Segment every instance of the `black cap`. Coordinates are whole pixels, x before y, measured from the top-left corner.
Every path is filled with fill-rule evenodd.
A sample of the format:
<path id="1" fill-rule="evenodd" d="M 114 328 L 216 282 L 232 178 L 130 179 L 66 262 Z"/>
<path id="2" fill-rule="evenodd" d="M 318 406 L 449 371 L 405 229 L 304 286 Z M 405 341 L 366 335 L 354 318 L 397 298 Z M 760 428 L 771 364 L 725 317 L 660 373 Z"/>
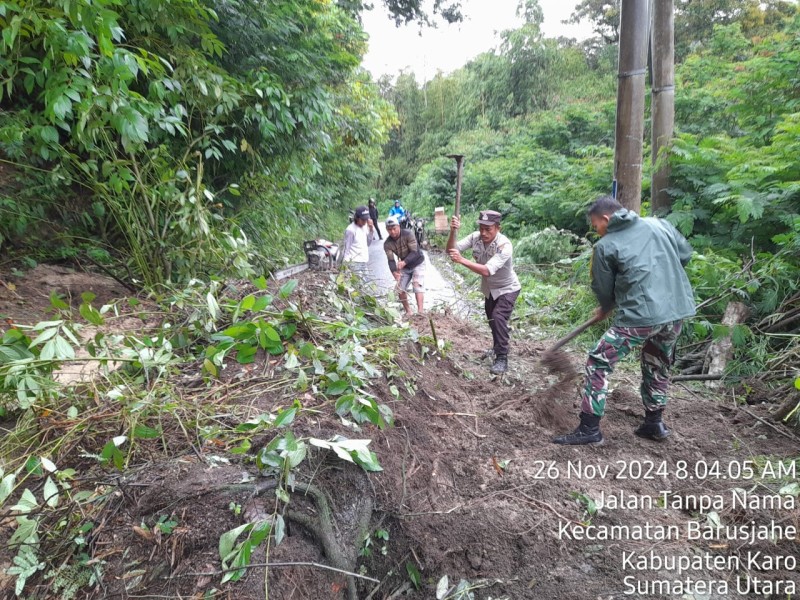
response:
<path id="1" fill-rule="evenodd" d="M 487 225 L 500 224 L 502 217 L 501 213 L 491 210 L 485 210 L 480 212 L 477 222 L 480 225 Z"/>
<path id="2" fill-rule="evenodd" d="M 362 206 L 355 207 L 354 216 L 355 219 L 359 219 L 368 220 L 370 217 L 368 206 Z"/>

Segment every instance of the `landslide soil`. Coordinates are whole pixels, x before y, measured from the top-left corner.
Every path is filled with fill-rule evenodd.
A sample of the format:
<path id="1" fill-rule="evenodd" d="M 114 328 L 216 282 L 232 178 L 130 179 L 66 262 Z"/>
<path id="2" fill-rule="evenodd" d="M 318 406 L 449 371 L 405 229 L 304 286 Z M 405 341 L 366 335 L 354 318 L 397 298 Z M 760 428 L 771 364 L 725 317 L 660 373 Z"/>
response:
<path id="1" fill-rule="evenodd" d="M 707 391 L 701 386 L 674 385 L 667 420 L 674 433 L 665 443 L 648 442 L 631 435 L 640 420 L 636 374 L 616 373 L 603 429 L 607 442 L 599 447 L 561 447 L 549 443 L 552 436 L 575 428 L 579 382 L 548 375 L 536 360 L 551 340 L 513 340 L 509 376 L 491 380 L 488 363 L 477 358 L 492 340 L 484 323 L 435 313 L 410 321 L 423 337 L 434 334 L 450 348 L 445 354 L 423 353 L 421 344 L 406 344 L 398 360 L 406 376 L 375 378 L 371 392 L 394 411 L 395 426 L 382 430 L 369 426 L 357 434 L 343 424 L 324 397 L 310 393 L 299 398 L 308 412 L 293 425 L 295 436 L 369 438 L 384 471 L 368 474 L 316 448 L 298 470 L 297 482 L 316 486 L 330 503 L 335 545 L 356 570 L 378 581 L 357 580 L 357 598 L 433 598 L 438 579 L 447 574 L 452 585 L 463 579 L 482 585 L 474 590 L 475 598 L 546 599 L 623 598 L 622 551 L 657 551 L 680 556 L 708 550 L 724 555 L 747 551 L 742 545 L 679 541 L 660 543 L 630 540 L 588 543 L 558 538 L 559 523 L 684 525 L 693 516 L 670 508 L 651 511 L 603 510 L 592 516 L 576 497 L 623 491 L 641 496 L 671 489 L 678 494 L 715 494 L 755 483 L 711 479 L 688 481 L 674 478 L 675 462 L 727 464 L 762 457 L 796 457 L 797 442 L 737 409 L 731 399 Z M 270 439 L 255 439 L 249 455 L 237 457 L 212 446 L 188 449 L 179 456 L 142 465 L 120 480 L 94 540 L 93 558 L 104 565 L 103 585 L 92 590 L 92 598 L 223 598 L 329 599 L 348 598 L 348 578 L 307 564 L 332 564 L 319 533 L 320 506 L 297 488 L 292 496 L 285 540 L 254 552 L 250 562 L 290 564 L 270 569 L 253 568 L 237 583 L 220 584 L 219 535 L 251 519 L 271 513 L 276 500 L 249 458 Z M 614 479 L 631 461 L 668 463 L 671 474 L 667 479 Z M 327 275 L 304 274 L 297 292 L 306 310 L 320 310 Z M 800 522 L 798 512 L 743 511 L 721 513 L 725 522 Z M 255 412 L 273 411 L 292 402 L 293 395 L 267 393 L 240 399 Z M 567 462 L 609 469 L 607 476 L 583 479 L 566 477 Z M 152 523 L 165 514 L 179 524 L 168 536 L 143 532 L 141 523 Z M 784 542 L 770 548 L 772 554 L 797 554 L 797 545 Z M 249 376 L 247 368 L 232 364 L 224 379 Z M 255 372 L 271 373 L 269 360 L 260 356 Z M 749 406 L 751 414 L 767 417 L 769 405 Z M 420 589 L 412 586 L 407 570 L 420 572 Z M 26 298 L 25 283 L 19 280 L 14 293 Z M 559 468 L 558 477 L 547 477 L 550 463 Z M 388 531 L 388 541 L 374 536 L 377 530 Z M 36 284 L 40 297 L 48 296 L 46 286 Z M 364 533 L 374 534 L 365 552 Z M 583 358 L 576 348 L 573 359 L 578 366 Z M 399 399 L 390 392 L 390 384 L 398 386 Z"/>

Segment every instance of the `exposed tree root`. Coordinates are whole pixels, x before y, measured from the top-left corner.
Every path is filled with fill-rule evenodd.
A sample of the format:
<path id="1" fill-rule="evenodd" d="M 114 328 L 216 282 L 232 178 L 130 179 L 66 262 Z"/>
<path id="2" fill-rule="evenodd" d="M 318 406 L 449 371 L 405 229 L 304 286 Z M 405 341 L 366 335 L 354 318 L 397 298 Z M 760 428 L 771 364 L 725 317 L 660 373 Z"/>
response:
<path id="1" fill-rule="evenodd" d="M 325 555 L 334 567 L 342 571 L 351 572 L 355 571 L 356 555 L 356 548 L 343 548 L 337 540 L 334 527 L 335 519 L 327 498 L 322 490 L 312 484 L 294 483 L 295 490 L 305 494 L 311 498 L 316 508 L 317 513 L 315 517 L 293 510 L 287 512 L 288 519 L 302 526 L 312 534 L 320 544 Z M 364 496 L 364 505 L 358 515 L 356 541 L 356 547 L 367 535 L 373 509 L 373 499 L 369 496 Z M 250 491 L 253 498 L 277 487 L 277 480 L 265 480 L 255 484 L 239 484 L 224 486 L 224 489 L 231 491 Z M 357 600 L 358 596 L 355 578 L 348 574 L 347 579 L 349 600 Z"/>

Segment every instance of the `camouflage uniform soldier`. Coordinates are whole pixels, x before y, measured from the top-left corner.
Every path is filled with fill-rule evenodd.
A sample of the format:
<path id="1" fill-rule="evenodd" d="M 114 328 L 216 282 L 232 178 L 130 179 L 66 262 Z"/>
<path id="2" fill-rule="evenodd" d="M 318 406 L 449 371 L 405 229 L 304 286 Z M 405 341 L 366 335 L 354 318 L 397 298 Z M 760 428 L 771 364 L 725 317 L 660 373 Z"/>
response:
<path id="1" fill-rule="evenodd" d="M 593 227 L 602 238 L 594 247 L 591 267 L 592 287 L 600 305 L 595 313 L 604 317 L 617 308 L 615 321 L 588 355 L 579 426 L 574 432 L 554 438 L 553 443 L 575 445 L 600 443 L 603 439 L 599 424 L 604 412 L 607 393 L 607 378 L 617 362 L 638 346 L 642 346 L 641 359 L 642 382 L 640 389 L 645 412 L 644 423 L 633 432 L 640 437 L 655 440 L 665 439 L 670 432 L 662 421 L 662 413 L 667 403 L 669 372 L 683 319 L 695 314 L 693 292 L 683 267 L 689 262 L 692 254 L 691 246 L 672 225 L 661 219 L 640 217 L 624 208 L 609 195 L 596 200 L 588 212 Z"/>

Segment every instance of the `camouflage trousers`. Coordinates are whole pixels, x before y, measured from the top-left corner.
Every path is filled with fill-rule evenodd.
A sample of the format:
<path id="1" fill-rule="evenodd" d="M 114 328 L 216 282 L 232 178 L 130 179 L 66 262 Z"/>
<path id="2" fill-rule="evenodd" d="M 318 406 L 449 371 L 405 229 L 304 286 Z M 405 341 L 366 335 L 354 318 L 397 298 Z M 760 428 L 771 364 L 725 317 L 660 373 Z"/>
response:
<path id="1" fill-rule="evenodd" d="M 674 321 L 650 327 L 612 327 L 608 329 L 588 356 L 585 367 L 586 379 L 582 397 L 582 412 L 603 416 L 605 407 L 608 387 L 607 378 L 618 361 L 628 355 L 635 348 L 642 345 L 641 364 L 642 380 L 640 388 L 642 400 L 645 410 L 650 411 L 662 409 L 666 406 L 669 383 L 669 371 L 674 359 L 674 349 L 682 327 L 682 321 Z"/>

